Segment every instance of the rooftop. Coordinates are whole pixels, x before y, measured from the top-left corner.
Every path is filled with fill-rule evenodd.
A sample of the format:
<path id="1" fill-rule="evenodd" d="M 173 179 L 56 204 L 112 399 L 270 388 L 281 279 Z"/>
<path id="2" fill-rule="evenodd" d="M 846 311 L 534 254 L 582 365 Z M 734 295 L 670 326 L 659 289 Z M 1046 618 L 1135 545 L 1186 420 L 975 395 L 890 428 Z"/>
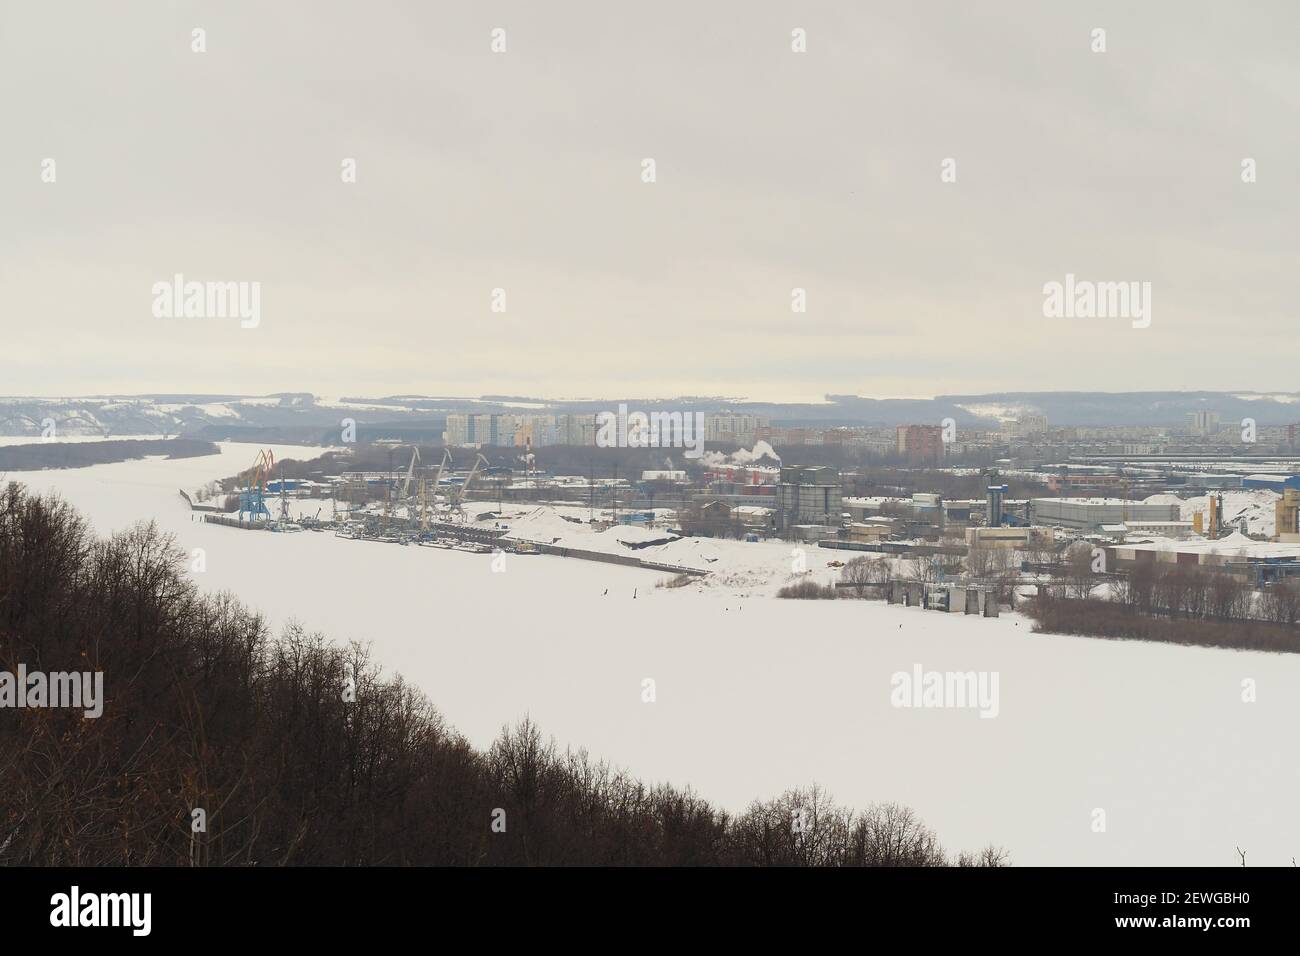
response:
<path id="1" fill-rule="evenodd" d="M 1032 500 L 1036 504 L 1041 502 L 1077 505 L 1108 506 L 1133 506 L 1145 504 L 1145 502 L 1118 498 L 1086 497 L 1072 497 L 1068 498 L 1036 498 Z"/>
<path id="2" fill-rule="evenodd" d="M 1238 555 L 1251 559 L 1282 558 L 1300 559 L 1300 543 L 1285 543 L 1265 541 L 1255 541 L 1237 532 L 1222 539 L 1195 539 L 1187 541 L 1164 540 L 1124 545 L 1135 550 L 1150 551 L 1170 551 L 1188 554 L 1218 554 L 1230 557 Z"/>

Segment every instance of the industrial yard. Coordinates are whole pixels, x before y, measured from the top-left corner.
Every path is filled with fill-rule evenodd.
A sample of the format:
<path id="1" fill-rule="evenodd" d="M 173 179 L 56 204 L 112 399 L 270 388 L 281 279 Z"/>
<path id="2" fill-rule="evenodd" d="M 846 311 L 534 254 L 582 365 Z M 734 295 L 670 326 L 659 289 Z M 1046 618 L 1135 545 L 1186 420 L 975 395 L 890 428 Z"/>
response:
<path id="1" fill-rule="evenodd" d="M 1102 464 L 1091 451 L 1062 460 L 1034 459 L 1032 439 L 1008 445 L 1011 455 L 979 468 L 954 464 L 937 428 L 898 426 L 894 467 L 789 464 L 761 435 L 773 433 L 764 419 L 715 416 L 712 433 L 752 439 L 752 446 L 676 467 L 634 468 L 591 464 L 588 474 L 566 473 L 537 463 L 533 441 L 543 450 L 562 438 L 551 416 L 527 414 L 449 417 L 444 439 L 491 438 L 466 447 L 388 441 L 361 449 L 335 449 L 315 464 L 294 459 L 289 476 L 271 448 L 258 449 L 250 466 L 220 483 L 180 492 L 201 520 L 218 526 L 283 533 L 310 531 L 355 541 L 457 550 L 481 554 L 548 555 L 632 566 L 696 579 L 699 588 L 738 583 L 771 594 L 796 575 L 833 587 L 836 570 L 857 554 L 882 556 L 892 578 L 934 586 L 997 587 L 1007 608 L 1067 572 L 1068 554 L 1099 554 L 1100 570 L 1121 573 L 1146 561 L 1212 568 L 1263 592 L 1300 574 L 1300 457 L 1221 455 L 1119 458 Z M 981 497 L 960 497 L 928 490 L 935 485 L 982 491 Z M 909 494 L 861 494 L 861 489 L 905 491 L 924 487 Z M 389 468 L 355 467 L 386 458 Z M 997 556 L 994 581 L 986 553 Z M 971 436 L 955 435 L 964 448 Z"/>

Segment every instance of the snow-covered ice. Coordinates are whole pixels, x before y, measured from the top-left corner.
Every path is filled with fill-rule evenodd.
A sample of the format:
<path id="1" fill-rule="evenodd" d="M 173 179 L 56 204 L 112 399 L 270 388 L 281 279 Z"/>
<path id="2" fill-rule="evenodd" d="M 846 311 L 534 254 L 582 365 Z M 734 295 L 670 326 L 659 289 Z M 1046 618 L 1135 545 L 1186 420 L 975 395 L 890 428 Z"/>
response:
<path id="1" fill-rule="evenodd" d="M 207 571 L 194 577 L 205 590 L 231 589 L 278 624 L 293 618 L 334 638 L 370 641 L 379 662 L 424 689 L 450 722 L 481 747 L 504 725 L 528 713 L 563 745 L 581 746 L 647 779 L 688 785 L 730 810 L 816 780 L 849 806 L 896 799 L 915 808 L 950 850 L 1003 844 L 1018 864 L 1233 864 L 1239 845 L 1257 865 L 1287 865 L 1300 851 L 1300 774 L 1293 737 L 1300 720 L 1300 657 L 1030 634 L 1030 622 L 1015 614 L 987 620 L 860 601 L 785 601 L 766 596 L 789 564 L 791 545 L 686 539 L 661 547 L 714 556 L 709 583 L 676 589 L 654 587 L 668 575 L 629 567 L 540 555 L 507 555 L 505 573 L 494 573 L 490 555 L 334 538 L 330 533 L 264 534 L 198 523 L 177 492 L 248 467 L 257 447 L 226 443 L 221 456 L 175 460 L 151 459 L 72 470 L 9 474 L 37 489 L 57 489 L 106 532 L 152 517 L 186 549 L 205 548 Z M 891 676 L 916 666 L 939 671 L 997 671 L 1000 715 L 983 720 L 975 710 L 897 709 L 890 704 Z M 542 513 L 532 519 L 534 533 L 585 534 L 612 548 L 647 531 L 622 528 L 600 534 Z M 827 562 L 847 555 L 808 548 L 809 567 L 825 576 Z M 276 457 L 311 458 L 318 450 L 281 446 Z M 656 680 L 657 702 L 641 703 L 641 681 Z M 1258 703 L 1242 703 L 1242 681 L 1257 681 Z M 1106 832 L 1093 832 L 1093 811 L 1105 810 Z"/>

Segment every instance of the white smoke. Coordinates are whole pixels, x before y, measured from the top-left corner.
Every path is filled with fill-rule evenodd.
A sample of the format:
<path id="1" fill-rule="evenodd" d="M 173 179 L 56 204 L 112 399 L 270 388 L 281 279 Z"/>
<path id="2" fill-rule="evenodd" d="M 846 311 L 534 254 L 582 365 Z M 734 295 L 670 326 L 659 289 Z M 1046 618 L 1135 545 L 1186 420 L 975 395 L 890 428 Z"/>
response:
<path id="1" fill-rule="evenodd" d="M 719 452 L 708 452 L 703 457 L 704 464 L 710 467 L 741 466 L 753 464 L 764 458 L 768 458 L 780 464 L 781 458 L 767 441 L 759 440 L 755 444 L 752 450 L 740 449 L 729 457 Z"/>

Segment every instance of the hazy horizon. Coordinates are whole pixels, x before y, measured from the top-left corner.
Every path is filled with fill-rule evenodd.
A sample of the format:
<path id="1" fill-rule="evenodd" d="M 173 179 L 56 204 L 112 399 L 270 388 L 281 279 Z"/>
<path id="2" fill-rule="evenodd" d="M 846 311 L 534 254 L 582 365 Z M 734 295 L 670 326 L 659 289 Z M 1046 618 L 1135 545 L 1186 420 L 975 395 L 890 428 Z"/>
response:
<path id="1" fill-rule="evenodd" d="M 725 404 L 834 405 L 848 399 L 871 401 L 932 401 L 947 397 L 979 397 L 997 395 L 1052 395 L 1091 394 L 1096 395 L 1217 394 L 1246 401 L 1271 400 L 1286 404 L 1300 404 L 1300 390 L 1211 389 L 1203 388 L 1168 389 L 1004 389 L 985 392 L 956 392 L 921 395 L 900 395 L 830 394 L 817 398 L 775 398 L 764 395 L 755 396 L 688 394 L 656 394 L 625 391 L 599 395 L 556 395 L 495 392 L 468 394 L 403 392 L 381 393 L 345 392 L 278 388 L 263 392 L 253 392 L 170 389 L 131 393 L 91 392 L 79 394 L 65 392 L 0 394 L 0 400 L 29 399 L 39 401 L 152 398 L 160 396 L 183 396 L 199 398 L 253 399 L 292 394 L 309 394 L 318 401 L 370 400 L 399 401 L 404 399 L 424 401 L 478 401 L 487 403 L 529 402 L 555 404 L 608 401 L 689 402 L 716 402 Z"/>

